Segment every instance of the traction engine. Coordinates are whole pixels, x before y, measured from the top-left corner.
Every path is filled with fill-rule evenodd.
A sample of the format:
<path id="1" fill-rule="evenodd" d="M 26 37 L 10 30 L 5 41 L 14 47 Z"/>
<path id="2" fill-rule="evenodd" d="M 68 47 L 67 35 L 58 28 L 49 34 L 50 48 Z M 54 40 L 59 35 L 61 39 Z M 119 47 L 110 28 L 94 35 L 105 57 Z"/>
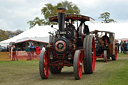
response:
<path id="1" fill-rule="evenodd" d="M 90 35 L 89 32 L 88 26 L 86 25 L 85 24 L 86 21 L 91 21 L 89 20 L 93 19 L 87 16 L 72 14 L 65 14 L 66 9 L 62 8 L 57 8 L 58 16 L 54 16 L 49 18 L 50 21 L 53 22 L 57 22 L 59 26 L 59 28 L 55 33 L 55 35 L 50 35 L 49 42 L 50 43 L 46 46 L 46 50 L 44 51 L 43 49 L 41 52 L 39 63 L 39 67 L 40 75 L 42 79 L 47 79 L 49 76 L 49 72 L 51 72 L 53 74 L 60 74 L 64 66 L 69 66 L 67 67 L 73 66 L 74 68 L 74 75 L 76 80 L 79 80 L 82 76 L 83 70 L 81 69 L 84 69 L 84 73 L 87 74 L 91 74 L 94 72 L 95 66 L 95 43 L 93 35 Z M 71 23 L 75 21 L 80 21 L 80 23 L 79 27 L 75 28 L 75 26 Z"/>

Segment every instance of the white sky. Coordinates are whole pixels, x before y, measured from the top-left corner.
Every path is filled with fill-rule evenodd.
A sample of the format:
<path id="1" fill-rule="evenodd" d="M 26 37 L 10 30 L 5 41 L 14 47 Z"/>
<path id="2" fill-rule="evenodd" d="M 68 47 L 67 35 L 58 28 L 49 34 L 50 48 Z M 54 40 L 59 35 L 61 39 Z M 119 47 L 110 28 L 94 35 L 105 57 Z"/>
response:
<path id="1" fill-rule="evenodd" d="M 96 23 L 94 24 L 88 24 L 90 31 L 97 30 L 104 31 L 108 31 L 116 33 L 115 34 L 115 38 L 118 39 L 124 38 L 128 38 L 128 34 L 127 30 L 128 26 L 128 23 L 111 23 L 107 24 L 103 23 L 105 24 L 100 23 Z"/>
<path id="2" fill-rule="evenodd" d="M 43 5 L 47 3 L 53 3 L 51 4 L 55 5 L 60 2 L 65 1 L 63 0 L 0 0 L 0 29 L 7 30 L 14 30 L 18 29 L 23 30 L 29 29 L 29 25 L 26 23 L 30 20 L 32 20 L 36 17 L 44 18 L 43 17 L 43 15 L 41 15 L 41 8 L 45 6 Z M 110 12 L 110 18 L 112 18 L 119 23 L 127 23 L 128 21 L 128 0 L 69 0 L 67 1 L 72 1 L 72 3 L 77 5 L 80 8 L 81 14 L 89 16 L 95 19 L 96 23 L 97 22 L 101 21 L 97 18 L 99 17 L 101 13 L 106 12 Z M 123 31 L 128 31 L 125 26 L 125 29 L 120 31 L 122 32 L 120 33 L 126 33 Z M 105 30 L 107 30 L 106 28 Z"/>

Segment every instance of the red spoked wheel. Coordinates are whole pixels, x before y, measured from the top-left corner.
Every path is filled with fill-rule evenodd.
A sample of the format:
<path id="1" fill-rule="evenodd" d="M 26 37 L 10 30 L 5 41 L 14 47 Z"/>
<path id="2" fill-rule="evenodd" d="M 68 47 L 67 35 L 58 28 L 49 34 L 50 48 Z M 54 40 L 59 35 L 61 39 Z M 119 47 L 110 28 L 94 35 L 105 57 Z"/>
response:
<path id="1" fill-rule="evenodd" d="M 82 67 L 83 59 L 82 52 L 80 50 L 76 50 L 74 56 L 74 75 L 76 80 L 79 80 L 82 76 Z"/>
<path id="2" fill-rule="evenodd" d="M 115 47 L 115 55 L 112 56 L 112 60 L 117 60 L 117 47 Z"/>
<path id="3" fill-rule="evenodd" d="M 95 53 L 96 55 L 95 50 L 95 41 L 93 36 L 91 35 L 87 35 L 84 39 L 83 45 L 83 49 L 85 49 L 86 53 L 83 54 L 86 54 L 84 58 L 83 59 L 83 64 L 84 66 L 83 65 L 84 69 L 84 73 L 87 74 L 92 74 L 94 72 L 95 68 Z"/>
<path id="4" fill-rule="evenodd" d="M 39 63 L 39 67 L 40 75 L 42 79 L 47 79 L 49 76 L 50 67 L 49 66 L 49 59 L 47 55 L 47 51 L 42 51 L 40 57 Z"/>

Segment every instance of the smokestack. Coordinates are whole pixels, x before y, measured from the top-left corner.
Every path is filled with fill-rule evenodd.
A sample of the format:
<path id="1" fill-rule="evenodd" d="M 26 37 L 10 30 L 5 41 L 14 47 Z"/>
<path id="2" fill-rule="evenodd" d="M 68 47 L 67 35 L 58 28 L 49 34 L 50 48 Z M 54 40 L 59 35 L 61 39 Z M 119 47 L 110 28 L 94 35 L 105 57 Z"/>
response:
<path id="1" fill-rule="evenodd" d="M 58 8 L 57 10 L 58 14 L 58 18 L 59 30 L 62 31 L 64 30 L 65 19 L 65 15 L 66 9 L 64 8 Z"/>

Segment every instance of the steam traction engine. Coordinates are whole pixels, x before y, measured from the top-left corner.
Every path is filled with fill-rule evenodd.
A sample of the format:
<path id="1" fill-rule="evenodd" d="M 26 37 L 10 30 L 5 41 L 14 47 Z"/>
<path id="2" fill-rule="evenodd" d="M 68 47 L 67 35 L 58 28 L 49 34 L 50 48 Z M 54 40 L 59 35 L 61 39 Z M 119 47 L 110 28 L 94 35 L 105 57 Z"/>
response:
<path id="1" fill-rule="evenodd" d="M 58 16 L 51 17 L 49 20 L 52 22 L 58 22 L 59 28 L 56 32 L 56 34 L 55 35 L 51 35 L 49 42 L 50 43 L 46 46 L 46 50 L 44 52 L 42 49 L 39 62 L 39 67 L 40 75 L 42 79 L 47 79 L 49 76 L 49 72 L 51 72 L 53 74 L 59 74 L 64 66 L 73 66 L 74 68 L 74 75 L 76 80 L 80 79 L 82 76 L 82 68 L 84 68 L 84 73 L 87 74 L 91 74 L 94 72 L 95 66 L 95 44 L 94 37 L 91 35 L 89 35 L 89 30 L 87 25 L 85 25 L 85 21 L 90 21 L 92 18 L 86 16 L 73 14 L 69 14 L 65 15 L 65 11 L 67 11 L 63 8 L 57 8 Z M 80 25 L 75 30 L 75 26 L 71 23 L 75 21 L 80 21 Z"/>
<path id="2" fill-rule="evenodd" d="M 94 58 L 103 58 L 105 63 L 106 61 L 107 63 L 108 58 L 110 60 L 111 57 L 113 61 L 114 60 L 117 60 L 117 46 L 115 44 L 115 33 L 108 31 L 102 31 L 96 30 L 89 32 L 95 36 L 95 40 L 96 52 L 96 57 Z M 107 37 L 104 36 L 106 35 L 102 36 L 104 35 L 102 34 L 106 34 Z"/>

